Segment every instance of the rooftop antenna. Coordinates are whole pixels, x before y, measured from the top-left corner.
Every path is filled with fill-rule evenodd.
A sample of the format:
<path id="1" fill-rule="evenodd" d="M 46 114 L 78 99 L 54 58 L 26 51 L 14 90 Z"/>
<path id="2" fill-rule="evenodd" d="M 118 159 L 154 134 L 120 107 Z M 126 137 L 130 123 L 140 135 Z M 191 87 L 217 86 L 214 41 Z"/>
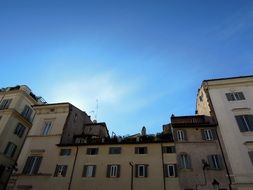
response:
<path id="1" fill-rule="evenodd" d="M 96 107 L 95 120 L 97 120 L 98 110 L 98 99 L 96 99 Z"/>

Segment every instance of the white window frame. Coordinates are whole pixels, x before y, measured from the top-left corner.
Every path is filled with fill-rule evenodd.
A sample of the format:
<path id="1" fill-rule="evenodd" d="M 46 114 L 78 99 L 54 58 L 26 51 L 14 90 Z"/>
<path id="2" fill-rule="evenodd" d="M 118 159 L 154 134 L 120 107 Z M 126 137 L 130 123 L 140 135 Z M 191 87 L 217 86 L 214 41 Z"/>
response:
<path id="1" fill-rule="evenodd" d="M 118 166 L 116 165 L 111 165 L 110 168 L 110 177 L 117 177 L 118 170 Z"/>
<path id="2" fill-rule="evenodd" d="M 57 165 L 56 168 L 57 171 L 56 172 L 55 177 L 59 177 L 60 176 L 65 177 L 63 174 L 64 170 L 67 170 L 67 165 Z"/>
<path id="3" fill-rule="evenodd" d="M 211 155 L 212 161 L 214 165 L 214 169 L 220 169 L 221 167 L 219 163 L 219 159 L 218 155 Z"/>
<path id="4" fill-rule="evenodd" d="M 168 177 L 175 177 L 176 175 L 176 174 L 175 171 L 176 173 L 175 169 L 175 165 L 173 164 L 167 164 L 166 168 L 167 170 Z M 172 166 L 173 172 L 173 176 L 170 172 L 170 169 Z"/>
<path id="5" fill-rule="evenodd" d="M 28 168 L 28 172 L 25 174 L 31 175 L 36 174 L 38 174 L 34 172 L 36 165 L 37 167 L 38 161 L 42 159 L 42 156 L 30 156 L 31 158 L 31 163 L 32 161 L 31 165 L 32 166 Z M 38 168 L 40 166 L 39 164 Z"/>
<path id="6" fill-rule="evenodd" d="M 85 177 L 93 177 L 93 171 L 95 166 L 93 165 L 87 165 L 87 168 L 85 172 Z"/>
<path id="7" fill-rule="evenodd" d="M 137 173 L 138 177 L 145 177 L 145 165 L 138 165 L 137 168 L 138 166 L 137 170 L 138 172 Z M 143 172 L 142 171 L 143 175 L 141 175 L 141 169 Z"/>
<path id="8" fill-rule="evenodd" d="M 177 130 L 177 138 L 180 142 L 181 141 L 185 140 L 185 135 L 183 130 Z"/>

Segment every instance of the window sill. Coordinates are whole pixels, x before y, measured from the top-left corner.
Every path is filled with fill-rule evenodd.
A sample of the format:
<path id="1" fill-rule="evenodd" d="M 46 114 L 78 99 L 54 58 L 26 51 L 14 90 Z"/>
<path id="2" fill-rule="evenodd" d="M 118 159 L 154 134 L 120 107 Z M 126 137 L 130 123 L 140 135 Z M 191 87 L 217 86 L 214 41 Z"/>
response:
<path id="1" fill-rule="evenodd" d="M 52 174 L 50 173 L 44 173 L 32 174 L 32 175 L 20 173 L 13 174 L 16 176 L 52 176 Z"/>
<path id="2" fill-rule="evenodd" d="M 247 132 L 242 132 L 241 131 L 242 135 L 247 136 L 253 136 L 253 131 L 245 131 Z"/>

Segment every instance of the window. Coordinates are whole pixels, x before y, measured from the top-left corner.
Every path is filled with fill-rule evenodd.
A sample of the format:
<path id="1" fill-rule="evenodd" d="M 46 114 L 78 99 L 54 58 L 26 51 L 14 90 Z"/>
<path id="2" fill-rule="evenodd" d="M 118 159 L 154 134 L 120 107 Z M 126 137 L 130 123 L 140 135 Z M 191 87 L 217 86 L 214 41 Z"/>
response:
<path id="1" fill-rule="evenodd" d="M 237 123 L 239 127 L 239 130 L 242 132 L 253 131 L 253 115 L 237 115 L 239 116 L 235 116 Z"/>
<path id="2" fill-rule="evenodd" d="M 71 154 L 71 149 L 61 149 L 60 152 L 60 156 L 67 156 Z"/>
<path id="3" fill-rule="evenodd" d="M 13 157 L 15 153 L 17 147 L 14 143 L 10 142 L 9 141 L 5 149 L 4 154 L 9 157 Z"/>
<path id="4" fill-rule="evenodd" d="M 187 130 L 177 130 L 176 133 L 176 140 L 181 141 L 187 140 L 186 131 Z"/>
<path id="5" fill-rule="evenodd" d="M 83 171 L 83 175 L 81 176 L 86 177 L 95 177 L 96 169 L 96 165 L 85 165 Z"/>
<path id="6" fill-rule="evenodd" d="M 134 176 L 139 177 L 147 177 L 148 175 L 148 165 L 140 164 L 141 165 L 138 164 L 136 165 L 135 166 L 135 173 L 136 175 Z"/>
<path id="7" fill-rule="evenodd" d="M 109 150 L 109 154 L 121 154 L 121 147 L 110 147 Z"/>
<path id="8" fill-rule="evenodd" d="M 50 130 L 52 127 L 52 121 L 45 121 L 44 126 L 42 130 L 42 134 L 43 136 L 48 135 Z"/>
<path id="9" fill-rule="evenodd" d="M 202 139 L 205 140 L 209 140 L 210 141 L 211 140 L 215 140 L 216 138 L 216 133 L 215 129 L 201 129 Z"/>
<path id="10" fill-rule="evenodd" d="M 223 168 L 222 162 L 222 158 L 221 155 L 216 155 L 216 154 L 214 155 L 208 155 L 208 161 L 210 168 L 211 169 L 218 170 Z"/>
<path id="11" fill-rule="evenodd" d="M 183 154 L 178 155 L 178 164 L 179 168 L 184 169 L 190 169 L 191 167 L 191 163 L 190 156 L 187 154 L 183 153 Z"/>
<path id="12" fill-rule="evenodd" d="M 162 152 L 165 153 L 175 153 L 176 152 L 175 147 L 176 146 L 166 146 L 162 147 Z"/>
<path id="13" fill-rule="evenodd" d="M 28 106 L 26 105 L 24 108 L 24 109 L 21 114 L 23 116 L 29 121 L 30 121 L 30 117 L 32 113 L 32 109 Z"/>
<path id="14" fill-rule="evenodd" d="M 135 147 L 135 154 L 147 154 L 147 147 Z"/>
<path id="15" fill-rule="evenodd" d="M 87 155 L 94 155 L 98 154 L 98 148 L 87 148 Z"/>
<path id="16" fill-rule="evenodd" d="M 26 163 L 23 170 L 23 174 L 31 175 L 35 175 L 37 174 L 42 160 L 42 156 L 29 156 L 27 159 Z"/>
<path id="17" fill-rule="evenodd" d="M 176 164 L 165 164 L 164 167 L 165 177 L 176 177 L 177 175 L 176 168 Z"/>
<path id="18" fill-rule="evenodd" d="M 226 93 L 226 96 L 228 101 L 232 101 L 245 100 L 245 96 L 244 96 L 243 92 L 233 92 L 231 93 Z"/>
<path id="19" fill-rule="evenodd" d="M 0 179 L 3 174 L 5 170 L 5 166 L 1 164 L 0 167 Z"/>
<path id="20" fill-rule="evenodd" d="M 253 165 L 253 151 L 249 151 L 251 152 L 248 152 L 250 158 Z"/>
<path id="21" fill-rule="evenodd" d="M 15 134 L 19 137 L 21 138 L 23 135 L 26 129 L 25 126 L 24 126 L 20 123 L 18 123 L 15 129 L 14 134 Z"/>
<path id="22" fill-rule="evenodd" d="M 4 109 L 8 109 L 10 104 L 12 100 L 13 99 L 6 99 L 2 100 L 2 101 L 0 105 L 0 110 Z"/>
<path id="23" fill-rule="evenodd" d="M 56 165 L 55 174 L 54 172 L 54 177 L 59 177 L 60 176 L 65 177 L 66 175 L 67 169 L 67 165 Z"/>
<path id="24" fill-rule="evenodd" d="M 112 176 L 112 178 L 115 177 L 119 177 L 120 175 L 120 165 L 113 164 L 115 165 L 107 165 L 107 177 L 111 178 Z"/>

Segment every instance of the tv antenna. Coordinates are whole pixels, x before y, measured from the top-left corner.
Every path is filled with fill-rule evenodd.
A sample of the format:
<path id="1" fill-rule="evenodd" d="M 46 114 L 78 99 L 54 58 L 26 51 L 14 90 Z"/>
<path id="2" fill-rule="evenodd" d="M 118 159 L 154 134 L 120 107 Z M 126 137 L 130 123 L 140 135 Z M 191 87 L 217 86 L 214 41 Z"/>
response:
<path id="1" fill-rule="evenodd" d="M 98 99 L 96 99 L 96 109 L 95 116 L 95 120 L 97 120 L 98 112 Z"/>

